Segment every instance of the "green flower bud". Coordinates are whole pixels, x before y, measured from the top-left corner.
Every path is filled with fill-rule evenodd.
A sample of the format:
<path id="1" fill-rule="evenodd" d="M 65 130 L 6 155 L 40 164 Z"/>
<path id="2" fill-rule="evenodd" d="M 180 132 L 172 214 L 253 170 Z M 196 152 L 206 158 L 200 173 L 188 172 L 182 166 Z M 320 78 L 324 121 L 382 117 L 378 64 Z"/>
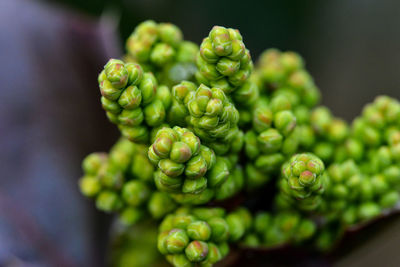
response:
<path id="1" fill-rule="evenodd" d="M 303 199 L 310 198 L 310 200 L 302 201 L 301 205 L 304 207 L 313 207 L 320 202 L 318 198 L 311 198 L 311 194 L 320 192 L 323 190 L 322 175 L 324 171 L 324 165 L 322 161 L 316 156 L 310 153 L 305 153 L 294 155 L 282 168 L 282 173 L 287 182 L 289 186 L 289 194 L 290 194 L 298 199 Z"/>
<path id="2" fill-rule="evenodd" d="M 186 230 L 189 237 L 194 240 L 206 241 L 210 239 L 211 233 L 211 229 L 207 222 L 201 221 L 195 221 L 188 225 Z"/>
<path id="3" fill-rule="evenodd" d="M 235 242 L 242 238 L 245 233 L 245 225 L 240 215 L 235 213 L 231 213 L 233 214 L 230 214 L 226 217 L 226 221 L 229 227 L 230 239 L 231 241 Z"/>
<path id="4" fill-rule="evenodd" d="M 134 207 L 137 207 L 144 203 L 148 199 L 150 195 L 150 191 L 146 184 L 140 181 L 134 180 L 133 180 L 126 183 L 125 184 L 122 189 L 122 198 L 123 198 L 125 202 Z"/>
<path id="5" fill-rule="evenodd" d="M 124 65 L 124 64 L 125 63 L 120 60 L 114 59 L 110 59 L 105 66 L 104 69 L 107 79 L 112 85 L 113 87 L 121 89 L 122 88 L 126 86 L 128 82 L 128 72 Z"/>
<path id="6" fill-rule="evenodd" d="M 214 26 L 212 30 L 210 31 L 209 36 L 212 42 L 212 46 L 215 53 L 219 56 L 227 56 L 232 53 L 232 45 L 231 40 L 228 29 L 225 28 L 220 26 Z"/>
<path id="7" fill-rule="evenodd" d="M 183 229 L 187 229 L 188 225 L 195 221 L 196 220 L 194 216 L 185 214 L 181 214 L 183 215 L 176 215 L 173 220 L 173 227 L 176 228 Z"/>
<path id="8" fill-rule="evenodd" d="M 286 52 L 284 52 L 281 54 L 280 61 L 282 65 L 286 72 L 292 72 L 296 70 L 300 69 L 304 67 L 304 63 L 302 58 L 297 53 L 290 51 Z"/>
<path id="9" fill-rule="evenodd" d="M 132 225 L 136 223 L 143 218 L 144 214 L 143 210 L 142 210 L 135 208 L 129 207 L 127 208 L 126 208 L 120 213 L 119 220 L 124 224 L 128 226 Z"/>
<path id="10" fill-rule="evenodd" d="M 108 213 L 111 212 L 119 210 L 122 206 L 122 202 L 117 193 L 116 193 L 112 191 L 103 191 L 101 192 L 100 192 L 96 199 L 96 206 L 98 209 Z"/>
<path id="11" fill-rule="evenodd" d="M 283 138 L 282 135 L 275 129 L 271 128 L 267 130 L 266 130 L 259 134 L 257 138 L 260 150 L 264 153 L 270 154 L 279 151 L 282 145 Z"/>
<path id="12" fill-rule="evenodd" d="M 358 211 L 358 215 L 359 219 L 365 221 L 365 220 L 369 220 L 379 215 L 381 211 L 379 205 L 373 202 L 365 202 L 360 205 Z"/>
<path id="13" fill-rule="evenodd" d="M 275 114 L 274 119 L 274 124 L 277 129 L 278 130 L 285 136 L 289 135 L 292 132 L 296 125 L 296 118 L 292 112 L 287 110 L 285 111 L 281 111 Z"/>
<path id="14" fill-rule="evenodd" d="M 254 163 L 255 168 L 264 173 L 268 174 L 277 171 L 285 160 L 285 157 L 280 153 L 273 153 L 275 154 L 265 155 L 261 156 L 256 159 L 255 164 Z M 270 178 L 265 178 L 268 179 Z"/>
<path id="15" fill-rule="evenodd" d="M 221 208 L 216 207 L 212 208 L 206 207 L 201 207 L 197 208 L 194 208 L 192 211 L 193 215 L 200 219 L 201 220 L 207 221 L 212 218 L 217 217 L 221 217 L 225 216 L 225 210 Z"/>
<path id="16" fill-rule="evenodd" d="M 170 255 L 171 257 L 170 263 L 174 266 L 179 267 L 193 267 L 194 265 L 193 263 L 189 261 L 189 259 L 184 255 L 186 254 L 176 254 L 174 255 Z"/>
<path id="17" fill-rule="evenodd" d="M 274 118 L 272 111 L 268 107 L 264 106 L 260 107 L 259 107 L 254 110 L 253 121 L 253 126 L 255 130 L 259 133 L 264 131 L 270 128 L 273 120 Z"/>
<path id="18" fill-rule="evenodd" d="M 154 173 L 154 180 L 157 188 L 162 191 L 174 193 L 175 192 L 179 192 L 183 183 L 181 178 L 179 177 L 170 177 L 165 174 L 161 171 L 159 170 Z"/>
<path id="19" fill-rule="evenodd" d="M 124 177 L 122 173 L 119 169 L 114 167 L 111 163 L 112 162 L 108 162 L 108 163 L 103 165 L 99 171 L 98 173 L 98 177 L 101 182 L 102 185 L 109 188 L 116 189 L 120 189 L 123 183 L 124 179 Z"/>
<path id="20" fill-rule="evenodd" d="M 244 46 L 241 35 L 237 30 L 229 29 L 219 26 L 215 26 L 210 32 L 209 37 L 204 39 L 200 47 L 200 51 L 197 58 L 197 65 L 199 70 L 196 74 L 196 78 L 200 84 L 210 85 L 221 89 L 226 93 L 230 93 L 245 83 L 249 77 L 253 67 L 249 52 Z"/>
<path id="21" fill-rule="evenodd" d="M 211 240 L 218 243 L 223 242 L 228 240 L 229 236 L 229 226 L 225 219 L 217 217 L 214 217 L 210 219 L 209 218 L 208 223 L 211 229 Z"/>
<path id="22" fill-rule="evenodd" d="M 85 158 L 82 163 L 82 168 L 85 174 L 92 175 L 96 175 L 101 167 L 106 161 L 107 159 L 107 155 L 104 153 L 92 153 L 85 157 Z"/>
<path id="23" fill-rule="evenodd" d="M 100 192 L 101 188 L 101 184 L 99 180 L 94 176 L 90 176 L 86 175 L 79 180 L 80 192 L 81 190 L 82 194 L 88 197 L 93 197 L 97 195 Z"/>
<path id="24" fill-rule="evenodd" d="M 180 229 L 172 229 L 168 234 L 168 235 L 165 240 L 165 245 L 168 252 L 172 254 L 176 254 L 180 253 L 185 249 L 189 242 L 189 238 L 184 230 Z"/>
<path id="25" fill-rule="evenodd" d="M 222 242 L 224 243 L 219 243 L 218 246 L 220 252 L 222 257 L 223 258 L 228 255 L 230 250 L 229 246 L 227 242 Z"/>
<path id="26" fill-rule="evenodd" d="M 187 258 L 192 262 L 200 262 L 204 260 L 208 255 L 209 251 L 207 243 L 200 241 L 195 240 L 195 241 L 190 242 L 188 246 L 186 247 L 185 252 Z"/>
<path id="27" fill-rule="evenodd" d="M 167 214 L 172 211 L 176 208 L 176 204 L 175 203 L 167 193 L 161 192 L 154 192 L 150 198 L 149 202 L 148 203 L 148 209 L 153 218 L 158 219 L 162 218 L 163 217 Z"/>
<path id="28" fill-rule="evenodd" d="M 296 233 L 294 236 L 296 242 L 301 242 L 307 240 L 309 240 L 315 233 L 317 229 L 315 224 L 313 221 L 309 220 L 302 220 L 299 225 L 297 229 Z"/>
<path id="29" fill-rule="evenodd" d="M 180 29 L 176 26 L 170 23 L 160 23 L 158 27 L 158 30 L 159 36 L 162 42 L 166 43 L 174 47 L 178 46 L 182 40 L 182 33 Z"/>
<path id="30" fill-rule="evenodd" d="M 311 120 L 311 124 L 314 130 L 319 134 L 325 134 L 328 130 L 333 121 L 332 115 L 329 109 L 325 107 L 321 106 L 313 110 L 310 120 Z"/>

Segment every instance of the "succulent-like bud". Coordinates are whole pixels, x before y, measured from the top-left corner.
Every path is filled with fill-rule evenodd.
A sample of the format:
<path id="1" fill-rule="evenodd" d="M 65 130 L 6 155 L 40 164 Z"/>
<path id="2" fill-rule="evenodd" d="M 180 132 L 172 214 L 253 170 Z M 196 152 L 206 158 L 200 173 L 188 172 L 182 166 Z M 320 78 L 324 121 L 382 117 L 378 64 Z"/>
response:
<path id="1" fill-rule="evenodd" d="M 105 212 L 111 212 L 118 211 L 122 206 L 122 202 L 120 198 L 116 192 L 110 191 L 103 191 L 97 196 L 96 201 L 96 207 L 100 210 L 104 211 Z"/>
<path id="2" fill-rule="evenodd" d="M 200 140 L 195 134 L 187 129 L 177 127 L 171 128 L 166 127 L 159 130 L 156 135 L 154 143 L 149 147 L 148 156 L 151 162 L 159 168 L 155 175 L 155 180 L 157 187 L 161 190 L 175 193 L 192 194 L 198 194 L 202 192 L 208 187 L 214 187 L 222 183 L 227 175 L 223 172 L 216 174 L 213 170 L 216 160 L 214 152 L 206 146 L 200 145 Z M 219 170 L 220 163 L 215 167 Z M 205 175 L 210 169 L 210 174 Z"/>
<path id="3" fill-rule="evenodd" d="M 189 237 L 194 240 L 206 241 L 209 240 L 209 239 L 211 235 L 211 229 L 207 222 L 201 221 L 195 221 L 188 225 L 186 230 Z"/>
<path id="4" fill-rule="evenodd" d="M 268 49 L 261 54 L 255 71 L 255 79 L 259 85 L 260 91 L 264 94 L 268 94 L 273 93 L 274 97 L 281 92 L 279 91 L 286 91 L 284 96 L 280 96 L 279 102 L 282 104 L 274 103 L 273 107 L 284 107 L 283 103 L 290 103 L 292 108 L 298 105 L 303 105 L 309 108 L 315 106 L 318 102 L 320 98 L 320 93 L 312 78 L 305 69 L 304 62 L 300 56 L 293 52 L 282 52 L 276 49 Z M 292 91 L 291 96 L 286 95 L 287 91 Z"/>
<path id="5" fill-rule="evenodd" d="M 171 254 L 176 254 L 181 252 L 184 251 L 187 246 L 189 242 L 189 238 L 185 231 L 181 229 L 173 229 L 167 234 L 169 235 L 165 238 L 165 242 L 166 250 Z"/>
<path id="6" fill-rule="evenodd" d="M 99 80 L 100 90 L 102 94 L 102 104 L 107 113 L 107 115 L 112 122 L 118 125 L 123 135 L 132 141 L 137 142 L 146 142 L 148 138 L 148 131 L 146 126 L 154 127 L 160 125 L 164 120 L 166 116 L 166 110 L 170 107 L 169 92 L 165 87 L 161 87 L 160 92 L 157 91 L 157 81 L 152 73 L 144 73 L 140 65 L 133 63 L 125 63 L 119 60 L 111 59 L 106 65 L 104 70 L 99 76 Z M 126 82 L 121 86 L 117 86 L 113 83 L 117 76 L 113 74 L 118 69 L 123 69 L 126 74 Z"/>
<path id="7" fill-rule="evenodd" d="M 106 153 L 92 153 L 85 157 L 85 158 L 82 163 L 82 168 L 86 175 L 97 175 L 98 172 L 102 165 L 107 161 L 107 157 Z"/>
<path id="8" fill-rule="evenodd" d="M 196 77 L 199 83 L 203 83 L 207 85 L 220 88 L 226 93 L 230 93 L 245 83 L 248 79 L 253 68 L 253 63 L 252 63 L 249 51 L 246 49 L 241 36 L 238 30 L 230 29 L 219 26 L 214 26 L 210 32 L 208 37 L 204 39 L 200 47 L 200 51 L 197 60 L 198 72 L 196 73 Z"/>
<path id="9" fill-rule="evenodd" d="M 200 241 L 195 240 L 195 241 L 190 242 L 190 244 L 186 247 L 185 252 L 187 258 L 192 262 L 200 262 L 204 260 L 208 255 L 209 249 L 207 243 Z"/>
<path id="10" fill-rule="evenodd" d="M 306 209 L 314 209 L 316 205 L 318 205 L 320 200 L 318 194 L 322 193 L 324 189 L 324 182 L 322 176 L 324 169 L 324 164 L 318 157 L 310 153 L 295 154 L 282 168 L 282 174 L 287 183 L 283 188 L 284 192 L 299 200 L 299 204 Z"/>
<path id="11" fill-rule="evenodd" d="M 93 197 L 97 195 L 101 190 L 102 187 L 100 182 L 98 178 L 95 176 L 91 176 L 87 175 L 83 177 L 79 180 L 80 191 L 81 189 L 82 194 L 88 197 Z"/>
<path id="12" fill-rule="evenodd" d="M 225 138 L 231 130 L 237 127 L 239 117 L 239 113 L 231 102 L 227 98 L 222 90 L 218 88 L 209 88 L 205 85 L 201 85 L 187 103 L 187 107 L 190 114 L 190 122 L 196 134 L 204 141 L 209 142 L 216 140 L 218 138 Z"/>
<path id="13" fill-rule="evenodd" d="M 170 23 L 161 23 L 157 24 L 156 22 L 148 20 L 138 25 L 130 36 L 127 41 L 126 46 L 129 56 L 136 62 L 151 66 L 151 68 L 162 67 L 174 61 L 176 54 L 178 48 L 182 42 L 182 33 L 178 27 Z"/>
<path id="14" fill-rule="evenodd" d="M 127 204 L 136 207 L 140 206 L 148 200 L 150 196 L 150 190 L 147 185 L 143 182 L 138 180 L 133 180 L 124 184 L 124 185 L 122 189 L 122 197 Z"/>

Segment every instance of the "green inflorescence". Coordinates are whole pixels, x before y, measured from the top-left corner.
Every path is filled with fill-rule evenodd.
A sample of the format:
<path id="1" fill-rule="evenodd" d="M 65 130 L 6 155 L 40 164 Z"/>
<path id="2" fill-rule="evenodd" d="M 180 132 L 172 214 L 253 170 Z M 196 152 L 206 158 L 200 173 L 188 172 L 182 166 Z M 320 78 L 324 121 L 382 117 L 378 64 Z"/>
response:
<path id="1" fill-rule="evenodd" d="M 361 225 L 397 208 L 400 196 L 400 102 L 388 96 L 380 96 L 365 107 L 360 116 L 350 123 L 334 116 L 327 106 L 319 106 L 320 92 L 306 68 L 303 59 L 295 52 L 270 49 L 263 52 L 254 66 L 241 34 L 235 29 L 215 26 L 199 46 L 183 39 L 183 33 L 174 24 L 145 21 L 137 26 L 127 41 L 124 60 L 110 59 L 98 77 L 102 105 L 109 120 L 118 126 L 122 136 L 108 153 L 92 153 L 83 160 L 82 166 L 84 174 L 79 183 L 82 194 L 94 200 L 98 209 L 108 213 L 117 213 L 120 220 L 126 225 L 138 225 L 142 222 L 152 221 L 149 225 L 159 224 L 157 246 L 160 253 L 174 266 L 211 266 L 226 257 L 232 243 L 237 247 L 268 248 L 289 245 L 301 245 L 323 250 L 331 248 L 347 230 Z M 130 255 L 139 255 L 141 250 L 137 246 Z M 271 200 L 260 203 L 259 198 Z M 123 259 L 130 259 L 128 252 Z"/>

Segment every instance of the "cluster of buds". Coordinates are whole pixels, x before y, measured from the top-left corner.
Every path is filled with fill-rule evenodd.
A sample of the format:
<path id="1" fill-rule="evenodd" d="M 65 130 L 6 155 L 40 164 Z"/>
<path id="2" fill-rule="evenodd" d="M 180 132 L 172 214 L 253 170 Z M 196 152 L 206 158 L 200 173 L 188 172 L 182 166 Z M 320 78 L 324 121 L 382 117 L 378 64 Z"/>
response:
<path id="1" fill-rule="evenodd" d="M 257 102 L 253 111 L 252 124 L 252 129 L 246 132 L 244 139 L 246 156 L 251 160 L 246 164 L 251 165 L 246 169 L 250 170 L 247 174 L 250 180 L 259 181 L 263 181 L 256 178 L 259 171 L 263 176 L 275 174 L 279 172 L 280 167 L 287 157 L 293 155 L 297 150 L 298 147 L 297 136 L 293 134 L 296 127 L 296 117 L 290 109 L 286 109 L 285 105 L 275 104 L 272 102 L 268 103 L 265 98 L 260 98 Z"/>
<path id="2" fill-rule="evenodd" d="M 300 153 L 302 154 L 297 154 L 291 157 L 289 161 L 284 164 L 283 163 L 282 172 L 283 179 L 279 180 L 279 185 L 281 193 L 277 195 L 278 200 L 277 203 L 283 207 L 292 204 L 299 209 L 308 211 L 317 209 L 321 202 L 321 195 L 324 191 L 326 186 L 326 178 L 323 174 L 325 169 L 324 164 L 318 157 L 310 153 Z"/>
<path id="3" fill-rule="evenodd" d="M 239 114 L 233 103 L 230 101 L 222 90 L 218 88 L 210 88 L 202 84 L 197 88 L 195 84 L 185 81 L 173 87 L 172 92 L 174 99 L 174 103 L 170 113 L 174 113 L 175 117 L 178 118 L 181 124 L 186 124 L 189 128 L 193 129 L 194 133 L 200 138 L 202 142 L 214 150 L 217 155 L 236 154 L 242 149 L 242 137 L 243 133 L 238 129 Z"/>
<path id="4" fill-rule="evenodd" d="M 327 187 L 320 210 L 328 220 L 339 218 L 346 225 L 351 225 L 371 219 L 381 214 L 382 210 L 393 208 L 398 202 L 400 198 L 398 190 L 400 183 L 400 168 L 397 166 L 392 166 L 381 173 L 370 175 L 363 173 L 353 160 L 348 160 L 342 163 L 331 164 L 327 171 L 329 177 Z"/>
<path id="5" fill-rule="evenodd" d="M 210 266 L 224 258 L 229 252 L 229 247 L 228 242 L 237 242 L 245 235 L 250 228 L 252 223 L 252 219 L 250 214 L 246 209 L 242 208 L 228 214 L 221 208 L 196 208 L 191 210 L 186 208 L 178 209 L 174 214 L 167 215 L 160 226 L 160 232 L 158 238 L 158 248 L 161 253 L 165 255 L 168 261 L 175 266 L 194 266 L 196 263 L 202 266 Z"/>
<path id="6" fill-rule="evenodd" d="M 288 244 L 294 244 L 298 245 L 313 238 L 314 234 L 316 233 L 317 227 L 316 223 L 311 220 L 304 217 L 299 213 L 295 211 L 281 211 L 276 213 L 261 212 L 255 215 L 251 229 L 244 239 L 242 244 L 248 247 L 257 247 L 261 246 L 268 247 L 276 247 Z"/>
<path id="7" fill-rule="evenodd" d="M 183 35 L 180 29 L 176 26 L 170 23 L 157 23 L 151 20 L 143 22 L 137 26 L 126 42 L 127 54 L 124 58 L 129 62 L 139 63 L 146 71 L 150 71 L 154 73 L 160 83 L 170 86 L 178 83 L 183 80 L 192 80 L 197 70 L 195 63 L 199 48 L 197 44 L 183 40 Z"/>
<path id="8" fill-rule="evenodd" d="M 269 95 L 275 91 L 283 89 L 298 96 L 299 105 L 304 105 L 308 107 L 312 107 L 316 105 L 320 98 L 320 93 L 311 76 L 305 69 L 303 59 L 296 53 L 290 51 L 286 52 L 282 52 L 276 49 L 268 49 L 260 55 L 255 73 L 255 79 L 259 85 L 261 93 Z"/>
<path id="9" fill-rule="evenodd" d="M 241 36 L 238 30 L 219 26 L 214 26 L 207 37 L 203 41 L 200 47 L 200 51 L 197 58 L 197 63 L 198 71 L 196 75 L 198 82 L 211 87 L 216 87 L 221 89 L 226 93 L 230 93 L 245 83 L 249 77 L 253 69 L 253 65 L 249 51 L 246 49 Z"/>
<path id="10" fill-rule="evenodd" d="M 105 153 L 92 153 L 85 158 L 82 165 L 84 171 L 84 175 L 80 180 L 81 193 L 90 198 L 95 198 L 97 208 L 107 213 L 116 212 L 120 214 L 120 219 L 126 224 L 132 224 L 143 218 L 147 214 L 156 219 L 161 218 L 166 214 L 175 209 L 176 205 L 169 195 L 165 193 L 154 191 L 152 183 L 154 168 L 148 159 L 146 154 L 147 148 L 143 145 L 137 145 L 125 139 L 121 139 L 114 145 L 109 154 Z"/>
<path id="11" fill-rule="evenodd" d="M 122 60 L 111 59 L 105 66 L 98 79 L 101 95 L 102 93 L 101 101 L 103 107 L 106 111 L 107 116 L 112 123 L 117 124 L 123 136 L 134 142 L 139 142 L 144 143 L 148 141 L 149 135 L 149 131 L 148 127 L 155 127 L 161 124 L 165 120 L 167 107 L 165 105 L 168 101 L 162 93 L 166 93 L 168 98 L 169 90 L 159 90 L 161 97 L 158 97 L 157 82 L 153 74 L 149 73 L 143 71 L 140 65 L 133 63 L 125 64 Z"/>
<path id="12" fill-rule="evenodd" d="M 108 212 L 117 212 L 125 224 L 132 224 L 146 216 L 162 221 L 158 238 L 158 249 L 173 266 L 211 266 L 225 257 L 229 251 L 229 242 L 255 247 L 262 246 L 272 247 L 290 243 L 299 244 L 314 238 L 318 248 L 327 248 L 350 226 L 375 218 L 398 203 L 400 198 L 400 102 L 391 98 L 382 96 L 366 106 L 361 116 L 355 119 L 351 126 L 341 119 L 334 117 L 326 106 L 317 107 L 320 94 L 301 57 L 295 53 L 269 49 L 262 53 L 254 72 L 252 60 L 238 30 L 215 26 L 200 46 L 183 40 L 181 31 L 174 24 L 145 21 L 137 27 L 127 41 L 125 62 L 111 58 L 98 77 L 102 104 L 110 121 L 118 126 L 124 138 L 117 142 L 109 153 L 93 153 L 84 160 L 83 167 L 85 174 L 79 182 L 83 195 L 95 198 L 98 209 Z M 253 223 L 248 211 L 242 208 L 227 214 L 223 208 L 214 207 L 226 203 L 243 189 L 263 191 L 270 180 L 279 186 L 271 198 L 273 211 L 258 213 Z"/>
<path id="13" fill-rule="evenodd" d="M 164 127 L 158 130 L 154 138 L 154 142 L 150 147 L 148 151 L 148 156 L 151 162 L 155 165 L 157 169 L 154 174 L 154 181 L 157 188 L 161 191 L 170 193 L 172 197 L 179 203 L 186 204 L 205 204 L 214 198 L 218 200 L 222 200 L 230 197 L 237 192 L 243 187 L 243 174 L 240 168 L 233 172 L 236 162 L 226 157 L 216 157 L 213 150 L 201 144 L 199 139 L 194 133 L 187 129 L 176 126 L 174 128 Z"/>

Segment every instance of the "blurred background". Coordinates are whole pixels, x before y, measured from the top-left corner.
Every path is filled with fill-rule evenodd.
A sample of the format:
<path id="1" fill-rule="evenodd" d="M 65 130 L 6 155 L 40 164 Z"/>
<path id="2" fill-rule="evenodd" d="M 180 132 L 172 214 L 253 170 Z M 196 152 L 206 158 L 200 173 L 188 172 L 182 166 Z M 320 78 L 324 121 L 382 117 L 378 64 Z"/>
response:
<path id="1" fill-rule="evenodd" d="M 387 0 L 305 1 L 227 1 L 119 0 L 115 1 L 97 0 L 60 0 L 56 1 L 12 0 L 0 0 L 0 130 L 0 179 L 0 266 L 105 266 L 110 217 L 96 211 L 93 204 L 79 194 L 77 182 L 81 174 L 80 163 L 84 156 L 93 151 L 107 151 L 118 137 L 118 130 L 107 121 L 99 103 L 97 75 L 108 58 L 122 56 L 124 41 L 139 22 L 148 19 L 177 24 L 182 30 L 186 39 L 199 43 L 206 36 L 213 25 L 221 25 L 240 29 L 247 47 L 255 60 L 264 49 L 273 47 L 297 51 L 305 58 L 308 69 L 313 76 L 323 95 L 322 103 L 331 108 L 335 115 L 350 120 L 360 113 L 362 106 L 380 93 L 400 98 L 400 2 Z M 386 222 L 375 225 L 354 238 L 324 264 L 342 266 L 399 266 L 400 257 L 396 250 L 400 244 L 400 219 L 394 218 Z M 323 264 L 309 262 L 313 267 Z"/>

